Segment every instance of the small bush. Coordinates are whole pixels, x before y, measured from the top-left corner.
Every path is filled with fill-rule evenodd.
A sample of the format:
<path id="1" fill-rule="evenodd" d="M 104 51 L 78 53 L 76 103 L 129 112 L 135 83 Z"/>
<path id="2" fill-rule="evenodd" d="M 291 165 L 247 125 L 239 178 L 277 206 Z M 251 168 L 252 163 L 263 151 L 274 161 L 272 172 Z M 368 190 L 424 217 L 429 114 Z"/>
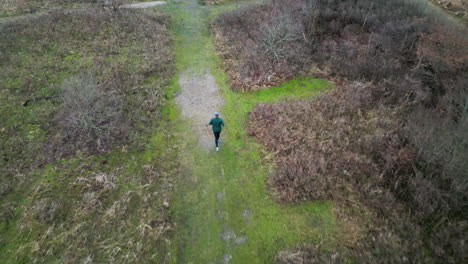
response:
<path id="1" fill-rule="evenodd" d="M 287 15 L 282 17 L 278 17 L 273 20 L 270 25 L 265 25 L 259 30 L 261 31 L 260 42 L 262 46 L 268 57 L 273 59 L 276 63 L 289 56 L 292 51 L 287 45 L 287 43 L 298 39 L 300 35 L 301 28 L 296 25 Z"/>
<path id="2" fill-rule="evenodd" d="M 232 87 L 236 89 L 251 90 L 260 89 L 267 85 L 271 85 L 290 78 L 296 74 L 306 70 L 308 65 L 304 55 L 308 53 L 308 47 L 303 44 L 303 27 L 300 22 L 302 17 L 295 14 L 301 13 L 301 7 L 296 0 L 286 5 L 264 5 L 239 9 L 223 14 L 217 18 L 212 28 L 220 54 L 225 59 L 224 68 L 230 73 L 229 80 Z M 261 19 L 266 16 L 269 19 Z"/>
<path id="3" fill-rule="evenodd" d="M 63 83 L 61 97 L 63 101 L 63 109 L 58 118 L 58 122 L 63 134 L 65 141 L 70 141 L 74 144 L 82 144 L 86 145 L 91 141 L 95 142 L 97 149 L 106 149 L 109 141 L 116 138 L 120 135 L 125 134 L 128 124 L 123 114 L 123 106 L 121 98 L 112 91 L 104 92 L 103 88 L 99 88 L 93 76 L 89 75 L 82 75 L 67 80 Z"/>

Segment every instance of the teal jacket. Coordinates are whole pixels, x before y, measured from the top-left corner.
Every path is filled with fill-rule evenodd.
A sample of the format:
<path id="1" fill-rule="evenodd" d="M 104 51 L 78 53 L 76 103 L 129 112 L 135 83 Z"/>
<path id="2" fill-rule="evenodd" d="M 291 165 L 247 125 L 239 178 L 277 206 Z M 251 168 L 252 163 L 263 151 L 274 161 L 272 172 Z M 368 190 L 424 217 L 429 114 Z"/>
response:
<path id="1" fill-rule="evenodd" d="M 224 123 L 222 119 L 217 117 L 210 120 L 209 125 L 211 125 L 213 130 L 213 132 L 221 132 L 224 125 Z"/>

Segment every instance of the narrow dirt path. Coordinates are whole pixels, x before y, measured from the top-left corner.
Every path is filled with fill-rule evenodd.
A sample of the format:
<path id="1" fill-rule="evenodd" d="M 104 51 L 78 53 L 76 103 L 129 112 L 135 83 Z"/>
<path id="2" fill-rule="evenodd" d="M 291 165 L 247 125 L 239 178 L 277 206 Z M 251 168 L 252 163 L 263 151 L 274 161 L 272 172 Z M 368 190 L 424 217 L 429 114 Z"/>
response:
<path id="1" fill-rule="evenodd" d="M 181 92 L 174 98 L 181 111 L 182 116 L 189 122 L 191 131 L 197 140 L 200 148 L 205 153 L 210 150 L 214 150 L 214 140 L 211 130 L 207 125 L 214 112 L 221 112 L 224 102 L 215 78 L 211 73 L 210 67 L 212 62 L 206 48 L 210 40 L 207 33 L 206 11 L 201 8 L 196 0 L 186 1 L 183 9 L 187 18 L 178 22 L 184 32 L 179 42 L 186 48 L 178 53 L 185 58 L 179 60 L 184 61 L 183 65 L 179 65 L 180 71 L 178 78 L 178 83 Z M 204 223 L 199 223 L 200 219 L 184 220 L 195 222 L 186 223 L 186 227 L 193 230 L 185 230 L 189 232 L 183 239 L 183 249 L 179 253 L 177 263 L 185 263 L 193 261 L 198 264 L 201 258 L 212 263 L 230 263 L 232 256 L 231 246 L 243 244 L 248 240 L 245 236 L 238 236 L 225 218 L 229 215 L 223 201 L 226 197 L 226 189 L 222 186 L 208 182 L 206 178 L 200 177 L 198 172 L 192 171 L 190 176 L 194 182 L 189 181 L 191 186 L 198 186 L 197 196 L 201 193 L 202 197 L 195 199 L 190 198 L 191 202 L 197 201 L 202 204 L 215 198 L 216 202 L 208 206 L 192 205 L 198 211 L 186 216 L 191 219 L 194 215 L 198 217 L 204 215 L 206 218 Z M 209 250 L 219 246 L 219 248 L 212 251 L 216 254 L 207 254 L 196 261 L 187 257 L 193 254 L 187 243 L 196 243 L 205 244 L 203 250 Z M 197 157 L 207 162 L 216 164 L 213 172 L 210 168 L 204 171 L 210 175 L 217 174 L 221 179 L 224 175 L 222 165 L 201 154 Z M 205 240 L 207 236 L 212 240 L 214 235 L 218 237 L 218 245 L 211 248 Z M 203 198 L 203 196 L 212 194 L 211 199 Z M 195 170 L 193 165 L 189 165 L 190 170 Z M 196 229 L 200 229 L 204 231 L 197 232 Z"/>
<path id="2" fill-rule="evenodd" d="M 179 79 L 179 84 L 181 88 L 181 93 L 176 98 L 176 102 L 181 108 L 183 116 L 191 120 L 192 127 L 198 138 L 201 147 L 207 150 L 214 146 L 213 140 L 213 136 L 210 129 L 206 125 L 214 112 L 218 111 L 219 112 L 224 103 L 214 77 L 210 74 L 207 68 L 205 73 L 196 71 L 195 69 L 189 69 L 180 74 Z"/>
<path id="3" fill-rule="evenodd" d="M 149 2 L 142 2 L 130 4 L 122 5 L 121 8 L 147 8 L 166 4 L 166 1 L 153 1 Z"/>
<path id="4" fill-rule="evenodd" d="M 293 206 L 281 206 L 274 201 L 265 183 L 268 175 L 272 170 L 271 166 L 263 164 L 258 147 L 246 134 L 244 125 L 248 111 L 259 101 L 276 101 L 291 95 L 296 91 L 310 96 L 316 92 L 316 87 L 323 86 L 320 82 L 296 83 L 291 87 L 274 89 L 270 98 L 267 94 L 239 93 L 233 92 L 227 83 L 227 77 L 220 67 L 221 63 L 216 53 L 212 37 L 209 32 L 209 24 L 219 13 L 244 6 L 261 2 L 261 0 L 240 0 L 213 6 L 201 6 L 197 0 L 176 0 L 157 8 L 171 15 L 176 49 L 177 81 L 175 85 L 179 88 L 174 100 L 180 110 L 182 127 L 180 132 L 185 141 L 182 151 L 182 176 L 178 185 L 171 210 L 177 224 L 171 244 L 172 263 L 250 263 L 271 263 L 279 250 L 297 245 L 303 242 L 315 242 L 332 236 L 334 224 L 330 202 L 319 202 Z M 219 111 L 227 124 L 221 137 L 225 142 L 220 152 L 206 151 L 214 148 L 214 140 L 209 128 L 205 127 L 215 111 Z"/>

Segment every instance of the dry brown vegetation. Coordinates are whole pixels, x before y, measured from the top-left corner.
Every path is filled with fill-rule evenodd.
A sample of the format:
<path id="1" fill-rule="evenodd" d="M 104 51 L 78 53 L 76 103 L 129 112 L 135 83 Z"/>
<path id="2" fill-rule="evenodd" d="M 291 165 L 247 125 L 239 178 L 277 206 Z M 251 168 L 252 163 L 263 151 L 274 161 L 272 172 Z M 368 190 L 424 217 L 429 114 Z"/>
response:
<path id="1" fill-rule="evenodd" d="M 285 4 L 280 1 L 223 14 L 213 26 L 220 47 L 228 47 L 222 54 L 233 85 L 240 89 L 249 90 L 259 86 L 275 83 L 318 67 L 330 78 L 346 80 L 338 83 L 336 88 L 311 101 L 287 102 L 257 105 L 250 115 L 249 133 L 276 154 L 276 171 L 269 179 L 278 200 L 285 202 L 308 200 L 332 199 L 346 216 L 361 224 L 363 237 L 350 243 L 345 243 L 346 248 L 318 253 L 315 247 L 306 246 L 278 255 L 279 263 L 340 263 L 345 259 L 353 259 L 359 263 L 461 263 L 466 258 L 468 171 L 468 73 L 467 30 L 430 13 L 422 1 L 343 1 L 293 0 Z"/>
<path id="2" fill-rule="evenodd" d="M 3 263 L 158 263 L 166 261 L 169 246 L 166 240 L 173 227 L 168 211 L 172 184 L 178 169 L 174 139 L 161 112 L 166 100 L 163 88 L 167 85 L 173 74 L 173 57 L 172 40 L 167 29 L 169 21 L 167 16 L 160 13 L 137 10 L 114 10 L 99 8 L 58 10 L 39 15 L 21 18 L 0 24 L 0 80 L 3 86 L 0 90 L 0 232 L 0 253 Z M 149 138 L 160 134 L 164 135 L 157 143 Z M 156 150 L 149 142 L 154 142 L 160 150 Z"/>
<path id="3" fill-rule="evenodd" d="M 51 106 L 55 103 L 61 104 L 54 112 L 54 122 L 43 126 L 49 131 L 50 136 L 44 144 L 46 155 L 50 158 L 64 157 L 79 151 L 90 153 L 108 151 L 113 143 L 117 141 L 124 143 L 134 134 L 133 128 L 140 123 L 147 123 L 157 117 L 157 111 L 163 102 L 163 86 L 171 75 L 173 54 L 169 44 L 171 40 L 166 33 L 167 18 L 161 15 L 155 16 L 142 14 L 136 15 L 130 10 L 115 12 L 96 9 L 82 11 L 56 11 L 46 15 L 8 24 L 2 31 L 2 63 L 4 71 L 1 75 L 6 82 L 17 79 L 25 81 L 9 87 L 12 91 L 17 89 L 24 101 L 31 100 L 25 107 L 33 108 L 38 99 L 52 99 Z M 25 45 L 18 52 L 18 43 L 22 41 L 29 42 L 33 45 Z M 35 74 L 24 79 L 28 67 L 32 68 Z M 51 65 L 63 75 L 54 75 L 50 70 Z M 153 76 L 155 83 L 142 82 L 149 76 Z M 17 54 L 30 54 L 34 61 Z M 142 28 L 141 24 L 150 25 Z M 67 78 L 59 77 L 67 74 Z"/>
<path id="4" fill-rule="evenodd" d="M 305 69 L 307 61 L 303 55 L 307 50 L 303 43 L 301 16 L 292 15 L 299 9 L 297 2 L 286 5 L 263 5 L 258 7 L 242 8 L 219 16 L 212 28 L 220 55 L 223 57 L 225 69 L 229 74 L 229 82 L 234 89 L 253 90 L 291 78 Z M 284 14 L 292 14 L 288 16 Z M 270 19 L 262 19 L 268 17 Z"/>

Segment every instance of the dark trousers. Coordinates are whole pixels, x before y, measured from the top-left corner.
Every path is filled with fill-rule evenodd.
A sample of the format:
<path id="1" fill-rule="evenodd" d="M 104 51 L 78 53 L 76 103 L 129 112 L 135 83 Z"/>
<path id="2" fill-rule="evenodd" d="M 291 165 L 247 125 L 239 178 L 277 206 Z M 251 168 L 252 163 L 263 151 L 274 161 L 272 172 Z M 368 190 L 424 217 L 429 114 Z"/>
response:
<path id="1" fill-rule="evenodd" d="M 220 133 L 222 132 L 214 132 L 215 140 L 216 147 L 218 147 L 218 142 L 220 137 Z"/>

